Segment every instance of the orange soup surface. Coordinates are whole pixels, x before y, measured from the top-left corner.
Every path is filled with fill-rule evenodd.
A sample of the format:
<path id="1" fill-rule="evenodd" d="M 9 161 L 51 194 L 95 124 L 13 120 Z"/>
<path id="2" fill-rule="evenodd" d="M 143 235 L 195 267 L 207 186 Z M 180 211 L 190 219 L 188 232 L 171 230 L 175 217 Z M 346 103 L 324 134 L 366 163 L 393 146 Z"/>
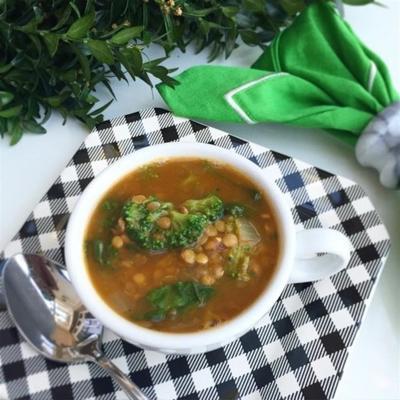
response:
<path id="1" fill-rule="evenodd" d="M 121 179 L 107 192 L 94 211 L 87 228 L 84 245 L 86 262 L 92 282 L 100 295 L 111 308 L 125 318 L 150 329 L 177 333 L 197 331 L 213 327 L 231 319 L 251 305 L 265 288 L 274 272 L 279 252 L 279 240 L 275 218 L 266 197 L 250 179 L 238 171 L 224 164 L 197 158 L 174 158 L 150 164 L 135 170 Z"/>

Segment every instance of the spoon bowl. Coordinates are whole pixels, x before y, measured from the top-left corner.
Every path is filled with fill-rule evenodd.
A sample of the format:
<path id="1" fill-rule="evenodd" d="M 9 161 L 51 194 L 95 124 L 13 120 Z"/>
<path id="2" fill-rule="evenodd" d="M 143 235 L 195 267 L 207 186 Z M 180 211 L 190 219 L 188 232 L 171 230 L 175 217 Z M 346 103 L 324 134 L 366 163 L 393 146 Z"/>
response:
<path id="1" fill-rule="evenodd" d="M 116 379 L 130 399 L 143 400 L 147 399 L 137 386 L 102 353 L 101 346 L 103 331 L 103 325 L 89 313 L 83 305 L 75 291 L 68 277 L 65 267 L 42 256 L 31 254 L 17 254 L 9 259 L 4 266 L 2 275 L 3 279 L 3 292 L 8 310 L 21 335 L 42 355 L 54 361 L 71 363 L 75 362 L 90 361 L 95 362 L 107 370 Z"/>

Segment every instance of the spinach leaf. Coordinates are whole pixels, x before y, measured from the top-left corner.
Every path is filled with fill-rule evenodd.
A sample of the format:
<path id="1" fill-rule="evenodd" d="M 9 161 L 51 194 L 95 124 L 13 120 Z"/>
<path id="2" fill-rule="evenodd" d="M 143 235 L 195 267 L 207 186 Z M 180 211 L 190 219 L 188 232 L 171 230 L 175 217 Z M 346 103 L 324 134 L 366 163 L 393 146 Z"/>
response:
<path id="1" fill-rule="evenodd" d="M 237 218 L 238 217 L 243 217 L 247 212 L 246 206 L 243 205 L 238 203 L 226 203 L 224 207 L 225 214 L 227 214 Z"/>
<path id="2" fill-rule="evenodd" d="M 227 274 L 233 278 L 242 281 L 248 281 L 251 277 L 249 271 L 250 262 L 251 246 L 247 245 L 240 245 L 231 248 L 228 255 L 228 259 L 227 264 L 225 268 Z"/>
<path id="3" fill-rule="evenodd" d="M 111 199 L 106 199 L 102 205 L 104 211 L 115 211 L 118 207 L 118 202 L 115 200 Z"/>
<path id="4" fill-rule="evenodd" d="M 114 248 L 111 244 L 106 244 L 103 240 L 97 239 L 88 243 L 88 247 L 92 250 L 91 253 L 96 262 L 103 266 L 110 267 L 113 260 L 118 254 L 118 250 Z"/>
<path id="5" fill-rule="evenodd" d="M 193 306 L 201 307 L 208 301 L 215 292 L 214 288 L 196 282 L 188 281 L 180 281 L 173 284 L 165 285 L 155 289 L 153 289 L 147 294 L 146 298 L 152 307 L 148 312 L 144 314 L 144 319 L 155 321 L 161 321 L 167 318 L 170 311 L 176 310 L 176 312 L 180 313 Z"/>
<path id="6" fill-rule="evenodd" d="M 104 228 L 110 228 L 116 225 L 118 218 L 119 218 L 122 206 L 120 202 L 116 200 L 112 199 L 108 199 L 102 204 L 102 208 L 104 213 L 104 217 L 103 224 Z"/>
<path id="7" fill-rule="evenodd" d="M 262 199 L 262 195 L 261 194 L 258 190 L 254 189 L 252 190 L 251 191 L 251 195 L 252 199 L 256 202 L 261 200 Z"/>

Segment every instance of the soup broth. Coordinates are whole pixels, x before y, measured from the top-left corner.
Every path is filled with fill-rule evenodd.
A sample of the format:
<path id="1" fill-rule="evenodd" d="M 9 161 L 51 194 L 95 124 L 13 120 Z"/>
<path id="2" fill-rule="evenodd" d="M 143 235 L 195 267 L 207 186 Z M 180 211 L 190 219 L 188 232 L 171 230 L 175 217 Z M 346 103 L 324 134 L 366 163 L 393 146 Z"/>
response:
<path id="1" fill-rule="evenodd" d="M 197 331 L 215 326 L 233 318 L 250 306 L 265 288 L 274 272 L 279 252 L 279 240 L 275 218 L 266 197 L 252 181 L 238 171 L 224 164 L 198 158 L 174 158 L 150 164 L 135 170 L 121 179 L 106 194 L 95 209 L 88 225 L 85 237 L 85 258 L 90 277 L 97 291 L 107 304 L 123 317 L 148 328 L 175 333 Z"/>

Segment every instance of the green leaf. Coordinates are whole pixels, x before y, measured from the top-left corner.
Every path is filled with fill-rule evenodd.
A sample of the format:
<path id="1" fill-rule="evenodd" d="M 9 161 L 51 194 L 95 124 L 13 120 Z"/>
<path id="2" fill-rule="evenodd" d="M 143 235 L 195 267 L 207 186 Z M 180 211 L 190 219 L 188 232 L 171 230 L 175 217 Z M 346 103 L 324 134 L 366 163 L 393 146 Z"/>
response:
<path id="1" fill-rule="evenodd" d="M 7 130 L 8 132 L 11 136 L 10 141 L 10 145 L 14 145 L 18 143 L 22 137 L 23 135 L 23 131 L 18 119 L 8 119 Z"/>
<path id="2" fill-rule="evenodd" d="M 53 57 L 57 51 L 59 43 L 59 36 L 60 35 L 48 32 L 46 33 L 44 33 L 43 36 L 42 36 L 45 43 L 49 52 L 50 56 Z"/>
<path id="3" fill-rule="evenodd" d="M 204 19 L 199 19 L 199 26 L 202 32 L 207 36 L 210 30 L 210 25 L 208 21 Z"/>
<path id="4" fill-rule="evenodd" d="M 155 59 L 154 59 L 143 64 L 145 70 L 150 70 L 151 68 L 160 64 L 167 59 L 165 58 L 167 57 L 163 57 Z"/>
<path id="5" fill-rule="evenodd" d="M 70 6 L 76 14 L 78 18 L 81 18 L 81 14 L 79 8 L 75 5 L 73 1 L 70 1 L 69 4 Z"/>
<path id="6" fill-rule="evenodd" d="M 113 101 L 113 99 L 111 99 L 111 100 L 104 104 L 104 105 L 93 111 L 88 115 L 92 116 L 95 116 L 101 114 Z"/>
<path id="7" fill-rule="evenodd" d="M 27 33 L 35 33 L 37 26 L 41 21 L 41 20 L 34 18 L 25 25 L 16 27 L 14 28 L 17 29 L 19 31 Z"/>
<path id="8" fill-rule="evenodd" d="M 260 41 L 259 37 L 257 33 L 249 30 L 245 31 L 240 32 L 240 36 L 244 43 L 248 45 L 258 45 Z"/>
<path id="9" fill-rule="evenodd" d="M 121 49 L 120 53 L 121 57 L 121 61 L 125 67 L 132 77 L 135 75 L 139 75 L 142 71 L 143 67 L 143 63 L 142 56 L 140 50 L 136 47 Z"/>
<path id="10" fill-rule="evenodd" d="M 285 11 L 288 15 L 293 16 L 302 11 L 306 6 L 306 0 L 280 0 L 280 5 Z"/>
<path id="11" fill-rule="evenodd" d="M 104 242 L 101 240 L 95 240 L 93 241 L 94 257 L 95 259 L 98 263 L 103 264 L 104 260 L 104 247 L 105 249 Z"/>
<path id="12" fill-rule="evenodd" d="M 0 63 L 0 73 L 3 74 L 7 73 L 13 66 L 11 63 L 6 65 Z"/>
<path id="13" fill-rule="evenodd" d="M 87 0 L 86 3 L 84 12 L 85 14 L 89 13 L 93 6 L 94 0 Z"/>
<path id="14" fill-rule="evenodd" d="M 69 38 L 74 39 L 80 39 L 87 36 L 87 34 L 90 29 L 93 25 L 95 20 L 95 14 L 96 13 L 92 12 L 77 20 L 71 25 L 66 34 Z"/>
<path id="15" fill-rule="evenodd" d="M 18 106 L 11 107 L 7 109 L 3 110 L 0 111 L 0 117 L 7 118 L 11 118 L 19 115 L 22 109 L 22 105 L 16 105 Z"/>
<path id="16" fill-rule="evenodd" d="M 46 133 L 46 129 L 44 128 L 34 120 L 29 120 L 31 121 L 25 121 L 23 122 L 23 126 L 24 130 L 31 133 L 35 133 L 42 134 Z"/>
<path id="17" fill-rule="evenodd" d="M 87 44 L 92 54 L 99 62 L 107 64 L 111 64 L 114 62 L 114 58 L 112 52 L 105 41 L 97 40 L 88 40 Z"/>
<path id="18" fill-rule="evenodd" d="M 236 37 L 237 33 L 236 29 L 230 29 L 232 30 L 228 30 L 225 34 L 225 55 L 227 59 L 231 54 L 233 50 L 237 47 L 236 41 Z"/>
<path id="19" fill-rule="evenodd" d="M 250 257 L 252 249 L 250 245 L 239 245 L 231 248 L 228 254 L 228 261 L 225 267 L 226 273 L 233 278 L 239 280 L 244 281 L 248 281 L 251 277 L 249 271 L 250 261 Z"/>
<path id="20" fill-rule="evenodd" d="M 145 314 L 144 318 L 159 321 L 165 319 L 167 316 L 168 312 L 175 310 L 178 312 L 184 312 L 187 308 L 195 306 L 201 307 L 211 298 L 215 291 L 214 288 L 196 282 L 188 281 L 180 281 L 173 284 L 165 285 L 155 289 L 152 289 L 145 297 L 152 307 L 150 311 Z"/>
<path id="21" fill-rule="evenodd" d="M 257 202 L 261 200 L 262 199 L 262 195 L 261 194 L 258 190 L 252 189 L 251 189 L 249 193 L 253 201 Z"/>
<path id="22" fill-rule="evenodd" d="M 62 12 L 58 12 L 55 14 L 58 14 L 58 21 L 56 25 L 50 30 L 55 31 L 56 31 L 65 25 L 69 18 L 71 14 L 71 8 L 69 4 L 68 4 Z"/>
<path id="23" fill-rule="evenodd" d="M 70 69 L 66 71 L 59 74 L 59 78 L 64 81 L 69 82 L 73 82 L 77 80 L 77 73 L 76 69 Z"/>
<path id="24" fill-rule="evenodd" d="M 87 57 L 77 46 L 73 46 L 73 49 L 77 57 L 79 62 L 86 82 L 90 81 L 91 75 L 91 71 L 89 61 Z"/>
<path id="25" fill-rule="evenodd" d="M 113 248 L 111 244 L 107 244 L 102 240 L 96 239 L 91 242 L 92 246 L 91 247 L 92 251 L 91 253 L 97 263 L 98 263 L 102 266 L 111 267 L 113 259 L 118 255 L 118 251 L 114 248 Z M 88 244 L 90 245 L 90 241 Z"/>
<path id="26" fill-rule="evenodd" d="M 4 91 L 0 91 L 0 109 L 4 106 L 11 102 L 14 98 L 14 96 L 12 93 Z"/>
<path id="27" fill-rule="evenodd" d="M 231 18 L 235 17 L 238 12 L 239 12 L 239 8 L 234 6 L 226 6 L 221 8 L 222 12 L 226 17 Z"/>
<path id="28" fill-rule="evenodd" d="M 134 27 L 126 28 L 116 33 L 111 39 L 111 43 L 118 45 L 123 45 L 127 43 L 132 39 L 139 37 L 142 32 L 144 28 L 143 26 L 136 26 Z"/>
<path id="29" fill-rule="evenodd" d="M 236 202 L 232 202 L 230 203 L 226 203 L 224 207 L 224 213 L 232 216 L 236 218 L 241 217 L 248 213 L 246 212 L 248 211 L 245 205 Z"/>
<path id="30" fill-rule="evenodd" d="M 90 94 L 85 95 L 87 96 L 81 96 L 85 101 L 87 103 L 91 105 L 96 104 L 94 103 L 98 102 L 98 98 L 97 98 L 94 96 Z"/>
<path id="31" fill-rule="evenodd" d="M 213 7 L 201 9 L 195 9 L 191 7 L 187 6 L 184 10 L 184 15 L 195 17 L 204 17 L 217 10 L 217 7 Z M 256 1 L 258 0 L 253 0 Z"/>
<path id="32" fill-rule="evenodd" d="M 63 102 L 67 99 L 70 94 L 69 91 L 63 91 L 65 92 L 58 94 L 60 95 L 50 96 L 42 99 L 52 107 L 56 108 L 60 107 Z"/>
<path id="33" fill-rule="evenodd" d="M 257 12 L 263 12 L 265 7 L 265 3 L 264 1 L 254 0 L 244 0 L 243 2 L 244 6 L 248 11 Z"/>

